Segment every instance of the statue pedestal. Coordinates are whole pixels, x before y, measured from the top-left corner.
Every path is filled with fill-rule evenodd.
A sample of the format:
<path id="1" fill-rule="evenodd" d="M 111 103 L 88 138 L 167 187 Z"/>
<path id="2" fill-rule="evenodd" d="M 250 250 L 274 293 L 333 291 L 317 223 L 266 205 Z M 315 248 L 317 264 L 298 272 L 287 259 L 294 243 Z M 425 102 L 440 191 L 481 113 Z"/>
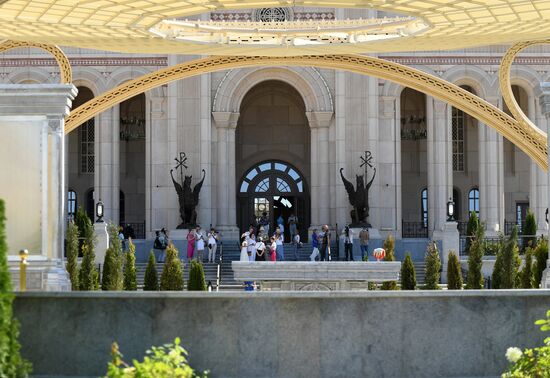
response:
<path id="1" fill-rule="evenodd" d="M 96 260 L 96 264 L 101 264 L 101 267 L 103 267 L 106 251 L 109 247 L 109 236 L 107 230 L 107 224 L 103 222 L 104 223 L 94 223 L 94 234 L 96 239 L 95 252 Z"/>

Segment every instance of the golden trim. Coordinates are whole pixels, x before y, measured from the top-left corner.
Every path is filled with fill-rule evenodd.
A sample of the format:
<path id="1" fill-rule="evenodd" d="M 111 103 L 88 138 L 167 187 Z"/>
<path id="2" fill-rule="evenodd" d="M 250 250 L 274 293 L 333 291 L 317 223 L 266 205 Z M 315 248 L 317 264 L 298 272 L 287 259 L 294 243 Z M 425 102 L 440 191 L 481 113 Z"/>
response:
<path id="1" fill-rule="evenodd" d="M 60 77 L 61 83 L 67 84 L 72 83 L 72 69 L 70 63 L 68 59 L 61 49 L 57 46 L 40 43 L 33 42 L 15 41 L 7 40 L 0 43 L 0 53 L 13 49 L 18 48 L 30 47 L 44 50 L 51 54 L 57 62 L 60 70 Z"/>
<path id="2" fill-rule="evenodd" d="M 528 127 L 524 124 L 517 121 L 490 103 L 453 84 L 429 74 L 403 65 L 376 58 L 356 55 L 325 55 L 319 56 L 270 57 L 260 56 L 220 56 L 194 60 L 153 72 L 125 83 L 93 99 L 74 110 L 66 120 L 65 132 L 68 133 L 77 128 L 80 124 L 113 106 L 127 99 L 151 89 L 180 79 L 221 70 L 255 66 L 311 66 L 322 68 L 343 70 L 389 80 L 425 93 L 448 103 L 464 111 L 494 129 L 515 144 L 536 162 L 542 169 L 547 170 L 547 153 L 546 134 L 537 128 Z"/>

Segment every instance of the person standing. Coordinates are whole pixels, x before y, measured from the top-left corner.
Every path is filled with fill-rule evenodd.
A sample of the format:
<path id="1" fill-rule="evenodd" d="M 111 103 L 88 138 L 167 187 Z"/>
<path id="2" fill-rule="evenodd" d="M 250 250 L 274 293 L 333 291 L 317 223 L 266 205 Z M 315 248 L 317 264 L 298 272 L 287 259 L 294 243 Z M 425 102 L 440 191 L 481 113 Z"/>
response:
<path id="1" fill-rule="evenodd" d="M 217 244 L 219 236 L 218 235 L 214 228 L 211 228 L 210 232 L 208 234 L 208 247 L 209 251 L 208 256 L 208 262 L 214 263 L 215 261 L 216 254 L 217 248 Z"/>
<path id="2" fill-rule="evenodd" d="M 248 250 L 248 245 L 246 241 L 243 241 L 241 245 L 240 261 L 243 262 L 247 262 L 249 261 Z"/>
<path id="3" fill-rule="evenodd" d="M 153 248 L 155 252 L 155 255 L 157 259 L 157 262 L 162 262 L 163 258 L 163 250 L 166 248 L 164 240 L 164 236 L 162 235 L 160 231 L 156 230 L 158 231 L 155 231 L 155 239 L 153 244 Z"/>
<path id="4" fill-rule="evenodd" d="M 276 262 L 277 251 L 276 253 L 277 246 L 275 236 L 272 236 L 270 240 L 270 254 L 269 252 L 270 257 L 270 261 Z"/>
<path id="5" fill-rule="evenodd" d="M 282 237 L 283 242 L 284 244 L 284 233 L 285 229 L 284 224 L 284 220 L 282 216 L 283 215 L 280 215 L 277 220 L 277 227 L 279 230 L 279 232 Z"/>
<path id="6" fill-rule="evenodd" d="M 260 236 L 257 241 L 256 246 L 255 261 L 263 261 L 265 260 L 266 248 L 262 238 Z"/>
<path id="7" fill-rule="evenodd" d="M 294 250 L 294 257 L 295 261 L 299 261 L 298 254 L 298 249 L 300 249 L 302 245 L 301 241 L 300 240 L 300 236 L 296 229 L 296 232 L 293 238 Z"/>
<path id="8" fill-rule="evenodd" d="M 275 235 L 275 239 L 277 256 L 277 260 L 284 261 L 284 237 L 282 233 L 279 228 L 276 231 Z"/>
<path id="9" fill-rule="evenodd" d="M 311 244 L 312 242 L 312 252 L 310 256 L 310 259 L 313 263 L 316 259 L 318 255 L 319 257 L 319 236 L 317 233 L 317 229 L 313 229 Z"/>
<path id="10" fill-rule="evenodd" d="M 353 254 L 353 232 L 350 228 L 349 225 L 346 225 L 342 233 L 344 244 L 345 257 L 346 261 L 354 261 Z"/>
<path id="11" fill-rule="evenodd" d="M 196 239 L 197 253 L 197 257 L 198 261 L 202 263 L 203 261 L 204 252 L 205 246 L 205 242 L 203 234 L 202 234 L 200 226 L 197 226 L 196 231 Z"/>
<path id="12" fill-rule="evenodd" d="M 269 235 L 269 219 L 267 215 L 267 212 L 263 212 L 261 218 L 260 216 L 259 224 L 261 229 L 263 226 L 263 234 L 265 235 Z"/>
<path id="13" fill-rule="evenodd" d="M 321 240 L 321 246 L 320 251 L 321 261 L 327 261 L 327 254 L 330 243 L 330 234 L 329 230 L 328 225 L 323 225 L 321 232 L 319 236 Z"/>
<path id="14" fill-rule="evenodd" d="M 189 228 L 187 238 L 187 257 L 188 261 L 192 260 L 194 256 L 195 244 L 196 236 L 194 230 L 191 228 Z"/>
<path id="15" fill-rule="evenodd" d="M 250 257 L 250 261 L 255 261 L 256 251 L 256 237 L 254 233 L 251 233 L 247 238 L 248 250 L 248 254 L 251 258 Z"/>
<path id="16" fill-rule="evenodd" d="M 294 238 L 297 233 L 297 228 L 298 220 L 297 215 L 296 217 L 294 213 L 291 213 L 290 217 L 288 219 L 289 229 L 291 240 L 294 241 Z"/>
<path id="17" fill-rule="evenodd" d="M 366 255 L 368 257 L 369 236 L 369 233 L 367 228 L 365 227 L 364 226 L 359 235 L 361 252 L 361 256 L 362 260 L 364 260 Z"/>

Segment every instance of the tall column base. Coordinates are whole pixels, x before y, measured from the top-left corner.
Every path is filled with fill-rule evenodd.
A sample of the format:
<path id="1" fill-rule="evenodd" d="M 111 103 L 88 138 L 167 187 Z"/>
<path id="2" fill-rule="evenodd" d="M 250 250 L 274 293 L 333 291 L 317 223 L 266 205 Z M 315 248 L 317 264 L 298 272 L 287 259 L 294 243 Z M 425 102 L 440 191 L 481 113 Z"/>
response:
<path id="1" fill-rule="evenodd" d="M 442 266 L 441 281 L 443 283 L 447 283 L 447 270 L 448 258 L 450 251 L 454 251 L 459 257 L 460 236 L 457 227 L 457 222 L 453 221 L 447 221 L 444 225 L 442 230 L 434 230 L 432 239 L 435 241 L 442 241 L 441 262 Z"/>
<path id="2" fill-rule="evenodd" d="M 96 241 L 95 248 L 95 253 L 96 263 L 100 263 L 102 267 L 106 255 L 106 251 L 109 247 L 109 236 L 107 230 L 107 223 L 94 223 L 94 233 Z"/>
<path id="3" fill-rule="evenodd" d="M 36 261 L 30 260 L 26 271 L 27 279 L 26 287 L 27 291 L 71 291 L 71 284 L 69 276 L 61 260 L 41 261 Z M 8 264 L 14 290 L 18 291 L 19 289 L 20 270 L 18 261 L 10 261 Z"/>

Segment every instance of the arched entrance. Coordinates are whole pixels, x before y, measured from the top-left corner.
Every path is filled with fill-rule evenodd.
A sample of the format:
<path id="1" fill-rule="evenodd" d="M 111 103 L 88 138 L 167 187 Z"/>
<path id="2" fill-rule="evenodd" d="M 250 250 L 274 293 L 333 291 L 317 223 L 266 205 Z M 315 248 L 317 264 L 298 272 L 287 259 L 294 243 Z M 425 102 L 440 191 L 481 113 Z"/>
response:
<path id="1" fill-rule="evenodd" d="M 307 232 L 310 222 L 310 208 L 308 186 L 303 175 L 291 164 L 281 161 L 274 160 L 261 162 L 249 169 L 239 181 L 237 198 L 238 204 L 237 219 L 241 232 L 245 231 L 252 222 L 258 221 L 264 212 L 268 216 L 271 234 L 280 216 L 284 219 L 285 233 L 285 242 L 290 242 L 290 236 L 288 230 L 288 218 L 293 214 L 297 216 L 300 236 L 302 241 L 307 241 Z"/>

